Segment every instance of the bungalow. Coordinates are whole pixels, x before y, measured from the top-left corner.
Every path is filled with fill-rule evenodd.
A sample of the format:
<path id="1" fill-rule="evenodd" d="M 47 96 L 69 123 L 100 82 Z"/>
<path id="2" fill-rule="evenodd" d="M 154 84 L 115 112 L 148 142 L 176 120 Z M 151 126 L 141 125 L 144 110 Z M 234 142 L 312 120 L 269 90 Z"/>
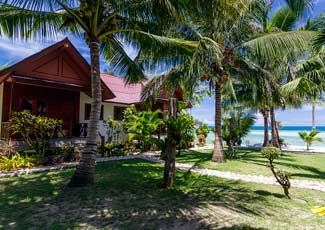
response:
<path id="1" fill-rule="evenodd" d="M 8 133 L 6 129 L 11 112 L 18 111 L 29 110 L 32 114 L 41 115 L 63 120 L 63 130 L 67 136 L 82 137 L 86 135 L 87 124 L 90 116 L 91 90 L 91 80 L 90 67 L 88 63 L 81 55 L 67 38 L 1 71 L 0 72 L 0 129 L 1 137 L 7 137 Z M 131 84 L 126 85 L 122 78 L 101 73 L 102 91 L 103 100 L 100 119 L 103 121 L 100 128 L 101 132 L 105 135 L 105 120 L 110 117 L 116 120 L 121 120 L 124 109 L 134 103 L 140 108 L 141 92 L 145 83 Z M 159 108 L 165 111 L 168 107 L 167 102 L 167 97 L 162 93 L 153 106 L 155 109 Z M 176 95 L 180 101 L 182 99 L 181 92 Z"/>

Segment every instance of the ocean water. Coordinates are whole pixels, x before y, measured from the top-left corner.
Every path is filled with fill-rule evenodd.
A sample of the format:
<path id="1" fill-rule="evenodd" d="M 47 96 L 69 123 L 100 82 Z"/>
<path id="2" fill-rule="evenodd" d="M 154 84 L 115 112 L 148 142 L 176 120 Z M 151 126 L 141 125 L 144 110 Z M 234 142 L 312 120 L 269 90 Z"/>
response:
<path id="1" fill-rule="evenodd" d="M 280 137 L 284 139 L 286 144 L 288 145 L 299 146 L 306 146 L 306 145 L 300 138 L 298 134 L 298 133 L 302 131 L 306 131 L 308 132 L 312 130 L 312 126 L 286 126 L 280 128 L 279 133 Z M 262 126 L 253 126 L 251 129 L 249 134 L 245 137 L 243 139 L 242 145 L 244 146 L 258 144 L 263 143 L 264 135 L 264 130 Z M 317 130 L 322 132 L 317 136 L 323 139 L 323 142 L 314 142 L 311 146 L 318 147 L 325 147 L 325 126 L 320 126 L 316 128 L 318 129 Z M 207 139 L 207 144 L 211 144 L 214 139 L 214 133 L 210 132 Z M 271 131 L 269 134 L 271 138 Z"/>

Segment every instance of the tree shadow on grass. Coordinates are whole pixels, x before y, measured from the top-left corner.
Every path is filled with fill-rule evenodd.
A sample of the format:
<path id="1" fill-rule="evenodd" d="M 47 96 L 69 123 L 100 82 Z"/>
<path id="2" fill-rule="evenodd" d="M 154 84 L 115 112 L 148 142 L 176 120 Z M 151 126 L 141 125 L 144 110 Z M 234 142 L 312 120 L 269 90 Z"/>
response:
<path id="1" fill-rule="evenodd" d="M 325 171 L 322 171 L 317 168 L 309 166 L 287 162 L 279 161 L 275 161 L 275 166 L 276 164 L 277 168 L 281 168 L 281 166 L 288 167 L 289 169 L 287 169 L 290 173 L 290 169 L 290 168 L 298 170 L 302 170 L 310 172 L 311 174 L 301 172 L 292 173 L 291 176 L 294 177 L 300 177 L 296 179 L 303 179 L 307 178 L 316 179 L 325 179 Z M 255 159 L 251 158 L 252 159 L 248 159 L 242 160 L 248 163 L 253 163 L 258 165 L 262 165 L 266 167 L 268 167 L 268 164 L 263 160 L 259 159 Z"/>
<path id="2" fill-rule="evenodd" d="M 268 201 L 265 196 L 270 194 L 259 194 L 249 189 L 236 181 L 221 180 L 217 178 L 185 173 L 178 170 L 177 177 L 177 186 L 166 190 L 159 186 L 162 179 L 162 165 L 137 160 L 97 164 L 97 181 L 94 186 L 85 188 L 70 188 L 64 187 L 68 182 L 73 170 L 13 178 L 1 181 L 0 216 L 1 227 L 11 227 L 19 229 L 37 228 L 52 229 L 80 228 L 91 229 L 209 229 L 215 227 L 232 226 L 235 219 L 240 215 L 266 217 L 272 216 L 272 208 L 268 207 Z M 238 229 L 255 229 L 248 225 Z"/>

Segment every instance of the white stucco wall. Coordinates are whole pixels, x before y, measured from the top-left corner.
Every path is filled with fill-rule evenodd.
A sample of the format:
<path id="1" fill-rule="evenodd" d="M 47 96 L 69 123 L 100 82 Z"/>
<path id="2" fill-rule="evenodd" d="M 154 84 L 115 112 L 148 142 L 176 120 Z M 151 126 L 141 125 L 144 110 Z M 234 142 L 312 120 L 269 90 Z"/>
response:
<path id="1" fill-rule="evenodd" d="M 107 103 L 103 102 L 102 104 L 104 107 L 103 117 L 104 121 L 101 121 L 100 124 L 100 129 L 101 135 L 105 135 L 107 138 L 107 127 L 105 126 L 106 122 L 109 117 L 112 118 L 114 117 L 114 106 L 123 107 L 128 107 L 127 105 L 121 104 L 111 103 Z M 80 93 L 80 107 L 79 122 L 82 123 L 88 123 L 89 121 L 90 120 L 85 120 L 85 104 L 90 104 L 91 102 L 91 98 L 87 95 L 83 93 Z"/>

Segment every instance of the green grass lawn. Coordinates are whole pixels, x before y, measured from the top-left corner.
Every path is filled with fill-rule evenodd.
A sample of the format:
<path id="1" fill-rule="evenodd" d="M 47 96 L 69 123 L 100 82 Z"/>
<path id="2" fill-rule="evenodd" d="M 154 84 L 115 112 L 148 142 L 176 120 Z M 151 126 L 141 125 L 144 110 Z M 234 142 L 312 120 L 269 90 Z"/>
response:
<path id="1" fill-rule="evenodd" d="M 162 178 L 163 165 L 136 160 L 97 164 L 96 184 L 88 188 L 67 188 L 66 185 L 73 172 L 73 169 L 55 172 L 38 174 L 0 180 L 0 229 L 135 229 L 257 229 L 322 229 L 325 225 L 325 218 L 314 214 L 309 209 L 315 206 L 325 205 L 325 193 L 310 190 L 292 189 L 292 196 L 305 201 L 301 202 L 285 199 L 279 186 L 269 186 L 235 181 L 189 173 L 182 171 L 177 171 L 177 186 L 167 190 L 161 189 L 160 185 Z"/>
<path id="2" fill-rule="evenodd" d="M 186 163 L 199 167 L 214 169 L 222 171 L 230 171 L 245 174 L 273 176 L 270 170 L 267 166 L 269 162 L 257 151 L 243 150 L 239 150 L 239 159 L 228 160 L 227 163 L 222 164 L 218 164 L 211 161 L 212 155 L 212 150 L 202 150 L 200 151 L 194 151 L 182 152 L 180 157 L 177 158 L 177 162 Z M 292 173 L 292 178 L 296 179 L 317 180 L 325 180 L 325 154 L 321 154 L 283 153 L 280 159 L 275 160 L 275 164 L 277 168 L 285 170 Z"/>

